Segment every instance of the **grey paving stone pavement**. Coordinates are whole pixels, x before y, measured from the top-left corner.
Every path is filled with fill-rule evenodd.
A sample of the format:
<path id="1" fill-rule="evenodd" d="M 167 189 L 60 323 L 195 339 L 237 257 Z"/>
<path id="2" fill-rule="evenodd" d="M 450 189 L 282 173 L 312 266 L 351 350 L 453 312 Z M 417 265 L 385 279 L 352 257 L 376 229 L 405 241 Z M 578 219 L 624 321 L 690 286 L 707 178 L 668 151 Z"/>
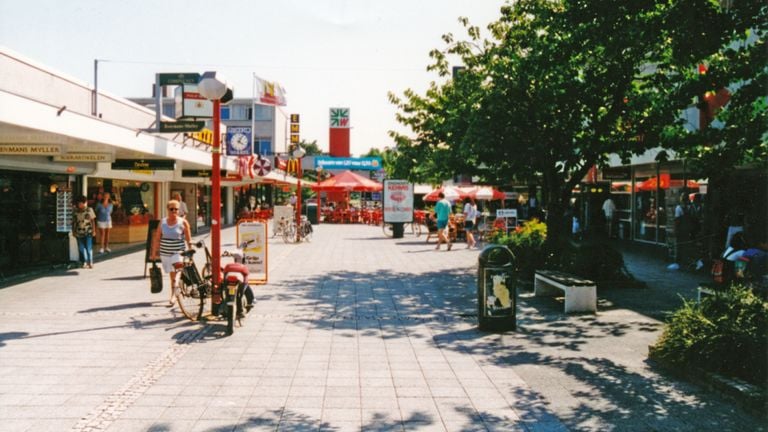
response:
<path id="1" fill-rule="evenodd" d="M 167 292 L 150 295 L 141 251 L 99 260 L 95 269 L 60 271 L 0 289 L 0 428 L 4 431 L 637 431 L 765 431 L 765 424 L 716 394 L 665 375 L 647 362 L 647 347 L 660 335 L 663 315 L 694 294 L 696 275 L 665 272 L 664 262 L 627 250 L 629 269 L 650 285 L 647 289 L 600 287 L 598 314 L 564 315 L 562 299 L 537 298 L 526 288 L 519 293 L 518 330 L 498 335 L 476 330 L 475 276 L 478 251 L 457 243 L 452 251 L 437 251 L 422 238 L 386 239 L 378 227 L 350 225 L 319 225 L 311 242 L 293 246 L 271 239 L 269 246 L 269 283 L 256 289 L 257 304 L 232 337 L 223 336 L 223 322 L 192 323 L 167 305 Z M 235 230 L 223 230 L 224 247 L 232 248 Z"/>

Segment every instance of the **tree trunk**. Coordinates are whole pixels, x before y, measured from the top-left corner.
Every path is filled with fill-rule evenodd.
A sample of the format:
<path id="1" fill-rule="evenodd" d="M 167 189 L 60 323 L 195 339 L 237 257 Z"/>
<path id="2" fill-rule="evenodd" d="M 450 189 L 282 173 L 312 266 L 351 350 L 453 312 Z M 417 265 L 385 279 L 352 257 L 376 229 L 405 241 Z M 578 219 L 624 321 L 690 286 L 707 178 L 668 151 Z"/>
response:
<path id="1" fill-rule="evenodd" d="M 545 176 L 545 181 L 546 195 L 549 200 L 545 203 L 547 210 L 546 224 L 547 226 L 547 238 L 545 244 L 545 249 L 551 254 L 557 257 L 563 250 L 563 244 L 569 239 L 570 225 L 565 223 L 565 214 L 568 207 L 571 193 L 567 188 L 563 181 L 557 173 L 553 172 Z"/>

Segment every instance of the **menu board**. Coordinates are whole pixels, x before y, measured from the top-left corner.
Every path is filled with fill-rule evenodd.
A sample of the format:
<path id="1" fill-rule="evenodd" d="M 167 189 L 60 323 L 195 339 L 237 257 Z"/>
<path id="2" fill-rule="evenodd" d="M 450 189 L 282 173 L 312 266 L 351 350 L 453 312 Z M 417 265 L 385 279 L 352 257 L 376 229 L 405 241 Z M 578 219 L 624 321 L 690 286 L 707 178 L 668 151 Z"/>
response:
<path id="1" fill-rule="evenodd" d="M 72 194 L 71 190 L 63 189 L 58 189 L 56 196 L 56 232 L 70 232 L 72 228 L 72 217 L 73 213 L 72 202 Z"/>

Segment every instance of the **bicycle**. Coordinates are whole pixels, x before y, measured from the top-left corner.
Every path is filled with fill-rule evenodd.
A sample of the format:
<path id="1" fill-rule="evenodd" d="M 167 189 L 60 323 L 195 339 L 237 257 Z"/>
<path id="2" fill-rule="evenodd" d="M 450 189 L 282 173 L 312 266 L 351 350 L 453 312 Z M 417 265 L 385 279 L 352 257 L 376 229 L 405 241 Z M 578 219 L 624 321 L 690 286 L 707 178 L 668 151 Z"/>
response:
<path id="1" fill-rule="evenodd" d="M 175 263 L 174 268 L 181 274 L 177 281 L 176 294 L 177 302 L 181 311 L 184 316 L 193 321 L 199 320 L 203 317 L 207 301 L 211 295 L 212 282 L 211 261 L 211 254 L 204 242 L 201 240 L 194 245 L 198 249 L 204 249 L 206 256 L 206 264 L 204 265 L 202 275 L 198 269 L 194 259 L 196 249 L 190 249 L 181 253 L 183 260 L 181 263 Z"/>
<path id="2" fill-rule="evenodd" d="M 283 239 L 285 243 L 296 243 L 302 241 L 310 242 L 313 232 L 313 228 L 311 223 L 306 216 L 302 215 L 300 224 L 298 227 L 295 221 L 282 219 L 279 225 L 283 235 Z"/>
<path id="3" fill-rule="evenodd" d="M 403 232 L 409 232 L 417 237 L 420 237 L 422 230 L 421 224 L 420 224 L 415 221 L 414 222 L 404 223 Z M 393 224 L 389 223 L 382 223 L 382 229 L 386 237 L 393 237 Z"/>

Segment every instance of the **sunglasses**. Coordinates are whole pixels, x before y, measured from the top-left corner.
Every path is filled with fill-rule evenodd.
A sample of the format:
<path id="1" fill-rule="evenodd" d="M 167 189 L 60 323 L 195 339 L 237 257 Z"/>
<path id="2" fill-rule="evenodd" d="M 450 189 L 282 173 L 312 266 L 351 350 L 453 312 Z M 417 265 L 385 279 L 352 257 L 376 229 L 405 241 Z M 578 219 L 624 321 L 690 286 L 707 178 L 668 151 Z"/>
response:
<path id="1" fill-rule="evenodd" d="M 168 208 L 169 211 L 177 211 L 180 209 L 178 208 Z"/>

